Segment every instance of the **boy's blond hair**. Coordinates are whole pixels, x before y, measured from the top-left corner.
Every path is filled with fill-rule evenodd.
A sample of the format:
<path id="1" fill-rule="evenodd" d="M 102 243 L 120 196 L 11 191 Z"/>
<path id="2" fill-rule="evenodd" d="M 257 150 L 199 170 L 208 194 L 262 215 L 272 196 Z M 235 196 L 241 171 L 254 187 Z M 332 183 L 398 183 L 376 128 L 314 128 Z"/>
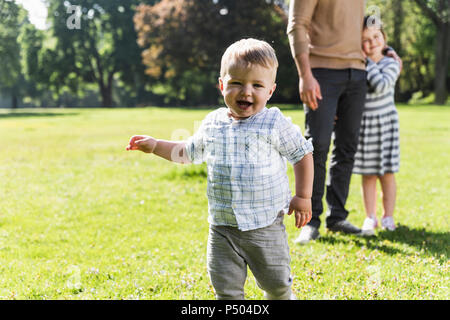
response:
<path id="1" fill-rule="evenodd" d="M 259 65 L 269 69 L 273 69 L 273 79 L 275 82 L 277 67 L 278 69 L 278 61 L 274 50 L 267 42 L 251 38 L 250 38 L 237 41 L 228 47 L 222 57 L 221 62 L 220 77 L 224 78 L 225 76 L 232 67 L 242 67 L 247 68 L 254 64 Z"/>

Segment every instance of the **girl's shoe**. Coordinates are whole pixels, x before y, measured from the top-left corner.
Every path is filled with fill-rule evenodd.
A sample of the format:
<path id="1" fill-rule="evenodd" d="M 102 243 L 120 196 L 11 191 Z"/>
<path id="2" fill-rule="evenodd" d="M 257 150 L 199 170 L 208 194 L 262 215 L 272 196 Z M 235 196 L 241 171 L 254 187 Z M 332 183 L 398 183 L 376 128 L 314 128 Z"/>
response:
<path id="1" fill-rule="evenodd" d="M 383 217 L 381 221 L 381 222 L 383 229 L 385 229 L 389 231 L 394 231 L 396 229 L 396 225 L 395 225 L 393 217 Z"/>
<path id="2" fill-rule="evenodd" d="M 368 236 L 372 236 L 375 235 L 375 228 L 379 227 L 378 226 L 378 221 L 375 217 L 369 218 L 371 217 L 366 217 L 364 221 L 363 225 L 361 229 L 362 231 L 362 235 Z"/>

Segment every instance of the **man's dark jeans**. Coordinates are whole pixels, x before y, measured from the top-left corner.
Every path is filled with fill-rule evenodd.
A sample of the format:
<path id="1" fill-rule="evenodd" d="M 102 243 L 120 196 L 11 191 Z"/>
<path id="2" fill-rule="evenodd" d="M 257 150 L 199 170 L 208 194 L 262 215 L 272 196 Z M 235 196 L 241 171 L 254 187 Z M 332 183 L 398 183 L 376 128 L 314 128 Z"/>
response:
<path id="1" fill-rule="evenodd" d="M 326 184 L 326 199 L 328 207 L 326 222 L 326 226 L 330 227 L 338 221 L 346 219 L 349 213 L 345 208 L 354 161 L 354 157 L 357 147 L 361 119 L 367 90 L 366 71 L 354 69 L 334 69 L 314 68 L 312 71 L 320 86 L 323 100 L 318 100 L 318 108 L 314 111 L 305 106 L 305 138 L 312 138 L 314 149 L 313 155 L 314 163 L 314 177 L 312 203 L 312 218 L 308 225 L 320 228 L 320 216 L 323 211 L 322 200 L 325 188 L 326 164 L 331 138 L 333 138 L 333 144 L 332 155 L 330 160 L 328 178 Z"/>

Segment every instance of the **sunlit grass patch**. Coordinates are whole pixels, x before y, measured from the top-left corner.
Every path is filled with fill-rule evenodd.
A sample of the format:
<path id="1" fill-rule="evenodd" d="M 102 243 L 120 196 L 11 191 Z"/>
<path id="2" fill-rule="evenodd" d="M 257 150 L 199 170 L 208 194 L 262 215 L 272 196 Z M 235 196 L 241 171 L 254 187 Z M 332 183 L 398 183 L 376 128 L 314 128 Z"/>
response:
<path id="1" fill-rule="evenodd" d="M 177 165 L 147 154 L 124 151 L 128 140 L 132 134 L 147 134 L 166 139 L 182 139 L 193 133 L 209 110 L 149 108 L 134 109 L 78 109 L 0 110 L 0 299 L 215 299 L 206 270 L 206 244 L 208 231 L 205 165 Z M 368 239 L 326 232 L 323 223 L 320 229 L 322 238 L 306 246 L 294 245 L 292 241 L 298 234 L 292 215 L 285 218 L 290 246 L 294 279 L 293 289 L 299 299 L 449 299 L 449 249 L 448 196 L 450 176 L 449 131 L 450 110 L 444 107 L 426 106 L 400 106 L 401 168 L 397 175 L 398 197 L 395 218 L 399 226 L 395 232 L 377 231 L 377 236 Z M 353 176 L 347 206 L 350 211 L 349 221 L 360 226 L 364 219 L 359 176 Z M 263 295 L 250 272 L 246 285 L 246 298 L 262 299 Z M 288 108 L 283 112 L 303 128 L 304 111 Z M 294 184 L 292 168 L 288 167 L 288 173 L 292 188 Z"/>

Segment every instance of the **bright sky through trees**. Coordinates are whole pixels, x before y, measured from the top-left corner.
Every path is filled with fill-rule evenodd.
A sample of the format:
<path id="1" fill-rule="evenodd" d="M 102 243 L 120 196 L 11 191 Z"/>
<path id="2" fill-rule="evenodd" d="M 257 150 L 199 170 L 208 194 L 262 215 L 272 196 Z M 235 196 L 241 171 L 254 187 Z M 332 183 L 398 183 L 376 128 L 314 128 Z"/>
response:
<path id="1" fill-rule="evenodd" d="M 45 1 L 43 0 L 15 0 L 16 4 L 21 4 L 28 12 L 29 19 L 31 23 L 35 25 L 37 29 L 45 29 L 46 27 L 47 8 L 45 5 Z"/>

